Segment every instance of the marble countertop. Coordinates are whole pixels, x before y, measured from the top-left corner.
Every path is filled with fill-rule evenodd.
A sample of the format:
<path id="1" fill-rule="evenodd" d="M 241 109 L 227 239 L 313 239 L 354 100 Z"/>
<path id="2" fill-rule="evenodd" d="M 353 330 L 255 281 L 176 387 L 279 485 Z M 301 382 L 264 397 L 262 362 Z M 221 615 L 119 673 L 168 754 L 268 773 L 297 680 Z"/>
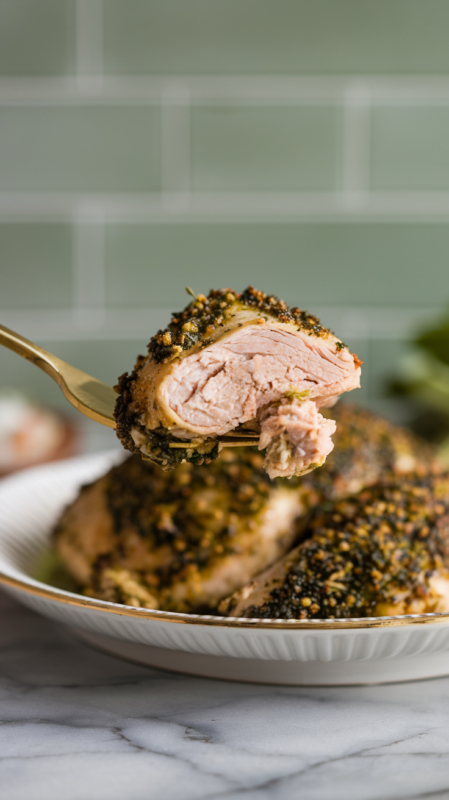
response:
<path id="1" fill-rule="evenodd" d="M 449 678 L 397 685 L 336 688 L 299 688 L 252 685 L 201 679 L 144 668 L 103 655 L 74 640 L 69 631 L 30 612 L 0 592 L 0 795 L 7 800 L 238 800 L 298 799 L 305 800 L 388 800 L 392 798 L 449 798 Z"/>

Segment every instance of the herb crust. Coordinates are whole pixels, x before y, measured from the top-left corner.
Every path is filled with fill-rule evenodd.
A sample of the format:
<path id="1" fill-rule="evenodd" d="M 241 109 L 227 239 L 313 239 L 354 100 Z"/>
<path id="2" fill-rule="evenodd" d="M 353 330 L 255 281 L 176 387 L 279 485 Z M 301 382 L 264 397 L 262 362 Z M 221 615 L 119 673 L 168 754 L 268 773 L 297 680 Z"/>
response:
<path id="1" fill-rule="evenodd" d="M 413 475 L 380 483 L 364 490 L 357 495 L 334 503 L 325 503 L 315 509 L 309 522 L 302 534 L 305 540 L 287 563 L 285 576 L 271 592 L 263 605 L 248 607 L 243 614 L 248 617 L 296 619 L 366 617 L 394 613 L 407 613 L 407 605 L 414 600 L 432 602 L 432 591 L 428 580 L 437 572 L 447 573 L 449 554 L 449 475 L 430 475 Z"/>

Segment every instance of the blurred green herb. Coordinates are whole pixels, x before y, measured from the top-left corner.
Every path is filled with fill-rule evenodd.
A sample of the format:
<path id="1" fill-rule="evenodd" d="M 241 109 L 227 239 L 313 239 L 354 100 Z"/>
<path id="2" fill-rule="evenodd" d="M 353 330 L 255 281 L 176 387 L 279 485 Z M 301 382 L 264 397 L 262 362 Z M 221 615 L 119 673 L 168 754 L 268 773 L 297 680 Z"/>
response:
<path id="1" fill-rule="evenodd" d="M 443 324 L 436 328 L 426 332 L 416 339 L 416 345 L 430 354 L 445 365 L 449 365 L 449 313 L 447 319 L 443 321 Z"/>
<path id="2" fill-rule="evenodd" d="M 400 375 L 391 380 L 388 386 L 388 395 L 409 399 L 413 411 L 411 425 L 414 430 L 427 439 L 440 444 L 444 450 L 449 452 L 449 311 L 435 326 L 423 332 L 412 341 L 412 349 L 401 365 Z"/>

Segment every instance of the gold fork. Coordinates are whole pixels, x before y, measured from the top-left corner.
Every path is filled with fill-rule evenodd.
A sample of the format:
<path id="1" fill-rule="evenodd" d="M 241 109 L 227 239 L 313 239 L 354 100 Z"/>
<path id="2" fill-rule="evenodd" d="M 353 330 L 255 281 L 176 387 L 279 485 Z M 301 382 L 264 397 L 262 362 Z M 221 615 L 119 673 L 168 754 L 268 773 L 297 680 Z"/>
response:
<path id="1" fill-rule="evenodd" d="M 112 387 L 69 364 L 51 353 L 4 326 L 0 324 L 0 344 L 6 347 L 34 364 L 42 370 L 56 382 L 69 402 L 79 411 L 86 416 L 110 428 L 115 428 L 114 409 L 117 397 L 116 393 Z M 258 439 L 253 433 L 243 434 L 235 434 L 231 433 L 216 437 L 222 446 L 247 446 L 258 444 Z M 173 443 L 173 447 L 194 447 L 194 444 L 184 443 Z"/>

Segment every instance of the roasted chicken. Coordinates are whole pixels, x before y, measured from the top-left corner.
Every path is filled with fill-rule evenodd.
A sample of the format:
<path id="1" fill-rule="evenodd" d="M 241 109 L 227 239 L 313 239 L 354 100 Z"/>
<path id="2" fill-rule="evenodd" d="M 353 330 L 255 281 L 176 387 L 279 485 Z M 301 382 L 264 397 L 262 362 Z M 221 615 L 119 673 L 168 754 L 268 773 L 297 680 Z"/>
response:
<path id="1" fill-rule="evenodd" d="M 217 436 L 244 430 L 260 434 L 259 449 L 265 450 L 264 466 L 271 478 L 304 474 L 322 464 L 333 447 L 331 436 L 335 431 L 335 423 L 321 414 L 320 409 L 334 404 L 339 395 L 360 386 L 360 360 L 313 316 L 296 308 L 289 309 L 284 302 L 250 287 L 240 295 L 227 289 L 196 296 L 184 311 L 174 314 L 171 323 L 150 340 L 148 355 L 139 357 L 132 373 L 121 376 L 117 389 L 119 396 L 116 406 L 117 433 L 125 448 L 142 455 L 169 470 L 179 462 L 208 463 L 219 455 Z"/>
<path id="2" fill-rule="evenodd" d="M 432 451 L 412 435 L 363 409 L 342 405 L 334 410 L 337 421 L 336 446 L 324 466 L 302 478 L 270 480 L 263 467 L 263 456 L 254 448 L 225 449 L 220 459 L 205 467 L 197 467 L 187 462 L 168 473 L 134 455 L 90 485 L 83 487 L 78 497 L 64 512 L 56 528 L 54 539 L 57 550 L 67 569 L 83 591 L 95 597 L 136 606 L 181 611 L 213 611 L 220 601 L 286 554 L 296 542 L 299 520 L 318 503 L 344 496 L 376 481 L 386 472 L 400 474 L 409 470 L 428 469 L 433 457 Z"/>
<path id="3" fill-rule="evenodd" d="M 449 611 L 449 475 L 412 475 L 399 479 L 395 478 L 363 490 L 357 495 L 316 508 L 311 519 L 301 532 L 302 542 L 285 557 L 221 604 L 220 613 L 240 617 L 306 619 L 367 617 Z"/>
<path id="4" fill-rule="evenodd" d="M 63 515 L 54 534 L 55 545 L 72 577 L 92 596 L 136 606 L 183 611 L 206 611 L 215 607 L 220 600 L 289 550 L 295 534 L 295 520 L 302 510 L 302 495 L 284 486 L 282 482 L 273 484 L 264 471 L 261 453 L 248 448 L 225 450 L 222 459 L 205 468 L 195 467 L 189 463 L 181 464 L 170 474 L 136 456 L 132 456 L 91 485 L 83 487 L 79 496 Z"/>
<path id="5" fill-rule="evenodd" d="M 407 430 L 364 408 L 348 403 L 339 403 L 334 409 L 322 411 L 326 415 L 331 412 L 336 421 L 335 447 L 322 468 L 303 477 L 298 483 L 303 494 L 309 497 L 308 507 L 324 501 L 336 499 L 359 492 L 363 488 L 377 482 L 382 478 L 391 474 L 399 475 L 411 472 L 427 473 L 433 466 L 437 466 L 434 448 Z"/>

